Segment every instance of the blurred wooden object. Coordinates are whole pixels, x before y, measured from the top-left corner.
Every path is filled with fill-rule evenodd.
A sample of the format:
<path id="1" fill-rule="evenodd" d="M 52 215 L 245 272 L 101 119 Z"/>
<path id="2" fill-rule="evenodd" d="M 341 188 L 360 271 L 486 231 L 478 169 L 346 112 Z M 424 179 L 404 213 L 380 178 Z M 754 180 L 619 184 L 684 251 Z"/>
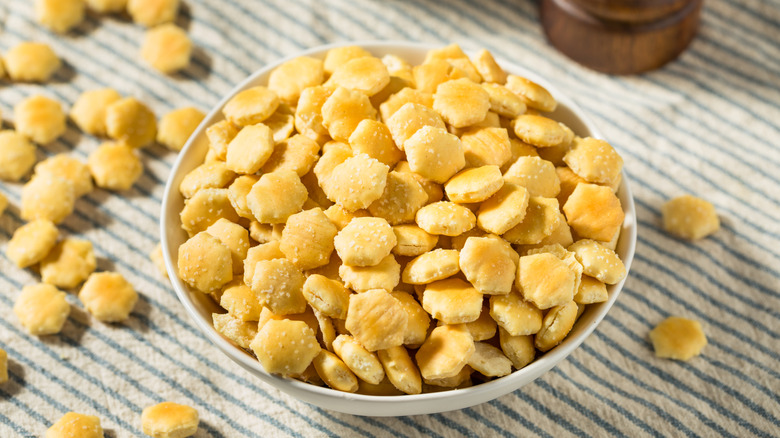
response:
<path id="1" fill-rule="evenodd" d="M 548 40 L 562 52 L 579 63 L 598 71 L 614 74 L 634 74 L 658 68 L 679 56 L 689 44 L 697 32 L 702 0 L 543 0 L 541 6 L 541 20 Z"/>

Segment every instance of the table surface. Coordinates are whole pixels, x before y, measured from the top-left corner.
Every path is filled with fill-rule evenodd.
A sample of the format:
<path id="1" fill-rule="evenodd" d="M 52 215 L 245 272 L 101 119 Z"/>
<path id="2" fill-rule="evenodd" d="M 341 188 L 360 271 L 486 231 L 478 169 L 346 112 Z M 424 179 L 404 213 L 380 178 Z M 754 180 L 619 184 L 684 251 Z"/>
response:
<path id="1" fill-rule="evenodd" d="M 202 421 L 198 436 L 525 436 L 684 435 L 771 436 L 780 431 L 780 341 L 780 10 L 780 0 L 728 0 L 705 3 L 700 34 L 683 57 L 659 71 L 636 77 L 611 77 L 580 68 L 547 45 L 540 31 L 536 3 L 523 0 L 401 0 L 387 1 L 185 0 L 179 23 L 186 27 L 196 46 L 191 67 L 171 79 L 139 64 L 138 53 L 144 30 L 123 19 L 91 15 L 68 37 L 55 36 L 34 23 L 31 1 L 0 1 L 0 53 L 25 39 L 49 42 L 67 63 L 50 85 L 0 84 L 0 109 L 7 120 L 15 103 L 36 92 L 52 96 L 69 108 L 82 91 L 107 85 L 149 103 L 158 114 L 189 104 L 206 111 L 245 76 L 269 62 L 302 49 L 334 41 L 380 39 L 460 44 L 467 49 L 485 48 L 545 76 L 582 106 L 624 158 L 637 204 L 639 235 L 636 256 L 626 287 L 606 319 L 577 351 L 545 376 L 513 393 L 470 409 L 434 415 L 387 418 L 356 417 L 315 408 L 291 398 L 258 381 L 223 356 L 201 336 L 147 256 L 159 240 L 158 225 L 162 189 L 176 155 L 156 145 L 141 151 L 146 170 L 133 189 L 120 196 L 97 189 L 77 202 L 76 211 L 59 227 L 64 234 L 82 236 L 94 243 L 100 270 L 117 270 L 128 278 L 142 297 L 128 322 L 109 326 L 91 319 L 71 293 L 73 311 L 60 335 L 38 338 L 24 333 L 10 308 L 21 287 L 38 280 L 34 272 L 18 269 L 0 254 L 0 338 L 0 347 L 9 353 L 11 381 L 0 387 L 0 436 L 38 436 L 68 410 L 98 415 L 109 436 L 140 436 L 140 409 L 166 399 L 198 408 Z M 660 206 L 668 199 L 687 192 L 711 201 L 721 215 L 722 229 L 702 242 L 690 243 L 669 237 L 660 226 Z M 655 358 L 647 336 L 650 328 L 670 314 L 699 319 L 710 341 L 702 355 L 686 363 Z M 40 156 L 66 152 L 83 160 L 100 142 L 71 126 L 61 139 L 40 149 Z M 0 253 L 21 221 L 18 212 L 21 185 L 2 182 L 0 190 L 13 204 L 0 219 Z"/>

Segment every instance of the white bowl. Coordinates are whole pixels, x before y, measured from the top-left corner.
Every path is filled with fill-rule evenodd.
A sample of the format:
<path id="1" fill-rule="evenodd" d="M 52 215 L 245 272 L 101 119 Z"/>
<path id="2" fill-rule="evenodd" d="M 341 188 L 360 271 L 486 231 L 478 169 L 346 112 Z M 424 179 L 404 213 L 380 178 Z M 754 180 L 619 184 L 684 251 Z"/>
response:
<path id="1" fill-rule="evenodd" d="M 178 189 L 183 177 L 202 162 L 208 149 L 205 128 L 223 119 L 221 108 L 232 96 L 249 87 L 266 84 L 271 71 L 283 62 L 302 55 L 322 58 L 328 49 L 346 44 L 340 43 L 314 48 L 280 60 L 257 71 L 236 87 L 215 106 L 194 133 L 180 154 L 171 171 L 164 193 L 161 220 L 161 241 L 166 267 L 173 286 L 185 309 L 206 337 L 212 341 L 224 354 L 263 381 L 301 400 L 323 408 L 357 415 L 380 416 L 395 416 L 434 413 L 460 409 L 480 404 L 511 392 L 532 381 L 555 366 L 579 346 L 596 327 L 616 300 L 626 280 L 609 287 L 609 300 L 600 304 L 590 305 L 561 344 L 541 356 L 524 368 L 504 377 L 463 389 L 416 395 L 388 396 L 374 396 L 348 393 L 317 386 L 267 373 L 253 356 L 219 334 L 212 326 L 211 313 L 222 311 L 209 296 L 192 289 L 178 278 L 177 261 L 178 247 L 188 238 L 180 225 L 179 214 L 183 207 L 184 200 Z M 527 77 L 546 87 L 560 103 L 552 117 L 563 122 L 581 136 L 602 137 L 591 121 L 571 99 L 560 92 L 546 80 L 525 69 L 499 59 L 499 64 L 508 72 Z M 624 172 L 618 195 L 626 214 L 616 251 L 629 269 L 632 261 L 636 242 L 636 226 L 635 209 L 627 176 Z M 393 53 L 415 64 L 422 63 L 426 51 L 436 46 L 405 42 L 381 42 L 370 41 L 348 43 L 362 46 L 378 57 Z"/>

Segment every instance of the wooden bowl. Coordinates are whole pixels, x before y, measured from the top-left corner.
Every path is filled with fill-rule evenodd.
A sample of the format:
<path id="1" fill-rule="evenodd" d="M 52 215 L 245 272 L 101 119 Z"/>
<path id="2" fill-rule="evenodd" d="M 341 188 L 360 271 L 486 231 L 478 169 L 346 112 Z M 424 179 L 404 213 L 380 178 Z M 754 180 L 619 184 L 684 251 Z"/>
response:
<path id="1" fill-rule="evenodd" d="M 656 69 L 673 60 L 685 50 L 697 33 L 702 0 L 542 0 L 540 15 L 545 34 L 552 45 L 574 60 L 594 70 L 612 74 L 633 74 Z"/>

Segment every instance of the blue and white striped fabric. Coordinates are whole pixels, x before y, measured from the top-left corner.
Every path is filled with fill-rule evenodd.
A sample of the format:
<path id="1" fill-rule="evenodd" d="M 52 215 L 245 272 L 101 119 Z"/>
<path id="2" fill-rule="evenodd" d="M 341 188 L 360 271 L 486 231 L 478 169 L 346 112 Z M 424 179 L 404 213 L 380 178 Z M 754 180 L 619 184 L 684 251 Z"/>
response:
<path id="1" fill-rule="evenodd" d="M 362 418 L 317 409 L 280 393 L 244 372 L 203 339 L 147 256 L 157 242 L 161 193 L 175 156 L 157 145 L 141 151 L 146 170 L 134 188 L 121 197 L 97 189 L 77 202 L 76 211 L 60 227 L 63 233 L 91 239 L 99 257 L 99 268 L 124 273 L 142 296 L 128 323 L 111 327 L 90 319 L 71 295 L 74 310 L 61 335 L 38 339 L 24 333 L 10 308 L 21 287 L 37 280 L 35 274 L 15 268 L 3 254 L 0 263 L 0 345 L 10 356 L 10 382 L 0 387 L 0 436 L 38 436 L 68 410 L 97 415 L 112 437 L 139 436 L 141 408 L 168 399 L 198 408 L 202 419 L 199 436 L 234 437 L 309 436 L 604 436 L 608 435 L 777 436 L 780 430 L 780 91 L 780 0 L 727 0 L 705 3 L 700 34 L 682 58 L 660 71 L 636 77 L 615 78 L 584 70 L 546 45 L 538 24 L 537 3 L 523 0 L 382 0 L 186 0 L 181 20 L 197 46 L 191 68 L 175 78 L 164 77 L 139 64 L 138 53 L 144 30 L 120 19 L 90 15 L 69 37 L 57 37 L 34 23 L 31 1 L 1 0 L 0 5 L 0 53 L 25 39 L 49 42 L 67 62 L 52 85 L 0 85 L 0 109 L 7 118 L 14 104 L 30 94 L 44 93 L 70 106 L 82 91 L 107 85 L 151 104 L 159 115 L 187 104 L 207 110 L 245 76 L 269 62 L 305 48 L 341 40 L 388 39 L 460 44 L 473 50 L 483 47 L 545 76 L 588 112 L 624 158 L 636 198 L 639 227 L 638 249 L 626 288 L 603 323 L 572 356 L 546 375 L 514 393 L 473 408 L 443 414 L 394 418 Z M 710 200 L 721 214 L 722 230 L 695 245 L 668 237 L 659 226 L 660 206 L 666 199 L 687 192 Z M 655 359 L 646 333 L 669 314 L 701 320 L 710 341 L 703 354 L 687 363 Z M 41 156 L 65 152 L 84 159 L 99 143 L 70 126 L 64 137 L 40 150 Z M 0 190 L 14 205 L 0 219 L 0 250 L 21 222 L 18 211 L 21 185 L 1 183 Z"/>

